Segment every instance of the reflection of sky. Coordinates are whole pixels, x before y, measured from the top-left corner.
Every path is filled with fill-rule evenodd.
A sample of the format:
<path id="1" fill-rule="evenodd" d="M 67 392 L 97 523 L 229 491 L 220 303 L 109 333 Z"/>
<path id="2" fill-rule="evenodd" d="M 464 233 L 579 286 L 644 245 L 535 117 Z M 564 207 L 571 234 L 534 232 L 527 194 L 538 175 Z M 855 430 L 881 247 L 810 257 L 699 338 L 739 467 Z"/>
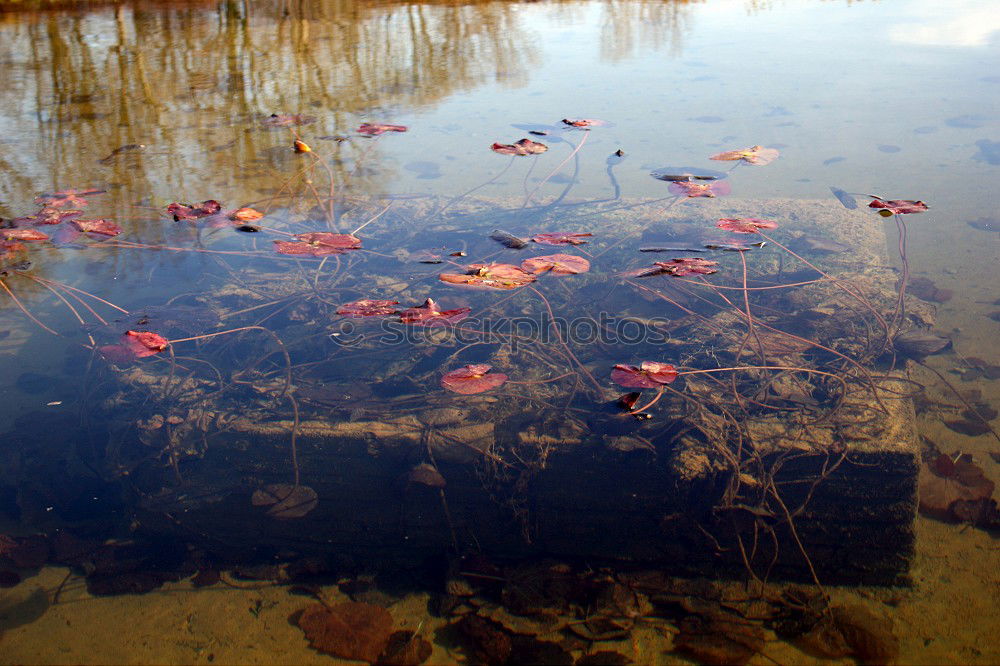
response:
<path id="1" fill-rule="evenodd" d="M 904 20 L 888 29 L 892 42 L 932 46 L 963 46 L 968 47 L 985 46 L 995 41 L 995 36 L 1000 30 L 1000 5 L 994 0 L 960 0 L 953 2 L 939 2 L 935 0 L 924 0 L 910 4 L 912 20 Z"/>

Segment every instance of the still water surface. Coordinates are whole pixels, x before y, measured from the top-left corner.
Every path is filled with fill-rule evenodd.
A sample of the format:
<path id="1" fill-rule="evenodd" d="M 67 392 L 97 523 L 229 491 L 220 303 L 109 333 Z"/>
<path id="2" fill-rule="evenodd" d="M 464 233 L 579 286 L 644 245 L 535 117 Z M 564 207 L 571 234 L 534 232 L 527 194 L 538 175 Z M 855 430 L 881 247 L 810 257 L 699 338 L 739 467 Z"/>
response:
<path id="1" fill-rule="evenodd" d="M 0 219 L 36 214 L 35 196 L 70 188 L 107 190 L 86 198 L 85 217 L 114 220 L 124 231 L 114 238 L 94 234 L 28 245 L 30 269 L 12 254 L 0 299 L 0 410 L 4 531 L 21 535 L 70 527 L 94 539 L 123 539 L 137 529 L 133 503 L 175 519 L 192 484 L 217 494 L 262 484 L 312 485 L 328 460 L 312 449 L 290 455 L 287 434 L 348 439 L 382 426 L 419 451 L 400 464 L 434 464 L 445 449 L 475 450 L 488 416 L 543 443 L 594 435 L 655 447 L 683 432 L 650 424 L 623 429 L 613 416 L 594 417 L 621 391 L 607 378 L 611 365 L 657 359 L 697 370 L 746 363 L 827 367 L 833 360 L 752 342 L 711 352 L 684 315 L 709 319 L 727 308 L 720 295 L 656 285 L 670 301 L 621 286 L 621 274 L 679 254 L 638 255 L 639 245 L 696 245 L 718 238 L 654 223 L 700 205 L 723 216 L 756 216 L 754 206 L 795 218 L 788 232 L 843 242 L 825 269 L 864 273 L 858 239 L 809 221 L 847 215 L 829 189 L 928 202 L 930 211 L 907 216 L 909 284 L 954 349 L 925 361 L 963 393 L 959 398 L 929 371 L 912 365 L 913 380 L 928 385 L 930 398 L 918 400 L 918 430 L 939 452 L 971 454 L 987 478 L 998 482 L 997 439 L 964 411 L 970 403 L 986 417 L 997 416 L 1000 225 L 995 187 L 1000 167 L 1000 23 L 990 2 L 619 1 L 522 3 L 178 2 L 0 13 Z M 905 661 L 995 661 L 996 545 L 982 529 L 945 527 L 920 517 L 915 592 L 896 619 Z M 476 320 L 612 315 L 611 328 L 631 316 L 676 342 L 665 359 L 662 336 L 632 343 L 564 341 L 557 335 L 516 348 L 509 337 L 444 344 L 441 331 L 390 326 L 386 343 L 386 325 L 336 316 L 338 306 L 364 298 L 390 299 L 409 309 L 432 297 L 445 310 L 469 307 Z M 476 260 L 518 263 L 526 257 L 487 238 L 498 227 L 524 238 L 540 232 L 594 233 L 590 245 L 536 248 L 589 257 L 592 271 L 499 292 L 467 291 L 436 278 Z M 720 210 L 718 200 L 678 200 L 650 172 L 680 166 L 729 170 L 709 155 L 756 145 L 780 149 L 780 158 L 764 167 L 739 164 L 725 180 L 734 192 Z M 485 362 L 511 377 L 498 404 L 458 398 L 438 385 L 443 372 Z M 301 260 L 274 252 L 274 241 L 312 231 L 355 232 L 364 249 Z M 266 214 L 257 233 L 239 233 L 230 219 L 172 220 L 166 206 L 215 199 L 228 211 L 247 205 Z M 816 278 L 771 245 L 745 253 L 757 286 Z M 138 361 L 92 350 L 117 345 L 126 330 L 156 331 L 175 343 Z M 886 247 L 890 288 L 900 272 L 894 224 L 870 215 L 877 252 Z M 274 443 L 229 474 L 234 434 L 268 436 Z M 550 145 L 543 156 L 510 158 L 488 149 L 528 137 Z M 741 263 L 736 253 L 695 254 L 721 263 L 719 283 L 739 288 Z M 365 122 L 398 124 L 409 129 L 366 138 L 356 130 Z M 918 617 L 955 617 L 951 643 Z M 879 320 L 862 311 L 855 337 L 877 336 Z M 758 317 L 777 316 L 792 305 L 758 299 Z M 24 633 L 20 660 L 61 658 L 37 650 Z M 518 485 L 489 454 L 484 465 L 509 488 Z M 270 114 L 301 114 L 308 122 L 275 128 Z M 296 543 L 293 514 L 279 533 L 260 538 Z M 605 120 L 592 130 L 568 129 L 563 118 Z M 164 647 L 150 659 L 180 662 L 194 657 Z M 858 354 L 885 371 L 870 342 Z M 950 571 L 938 576 L 933 551 L 939 547 Z M 238 555 L 261 555 L 249 534 Z M 242 327 L 254 328 L 188 342 L 180 340 Z M 663 400 L 663 419 L 686 402 Z M 229 454 L 212 458 L 215 441 L 227 442 Z M 503 508 L 524 519 L 514 494 Z M 399 496 L 391 495 L 383 518 L 398 510 Z M 545 466 L 535 449 L 523 467 Z M 818 414 L 837 410 L 814 396 Z M 983 611 L 964 617 L 962 600 Z M 292 151 L 295 136 L 313 152 Z M 532 405 L 516 419 L 510 405 Z M 742 386 L 734 402 L 754 394 Z"/>

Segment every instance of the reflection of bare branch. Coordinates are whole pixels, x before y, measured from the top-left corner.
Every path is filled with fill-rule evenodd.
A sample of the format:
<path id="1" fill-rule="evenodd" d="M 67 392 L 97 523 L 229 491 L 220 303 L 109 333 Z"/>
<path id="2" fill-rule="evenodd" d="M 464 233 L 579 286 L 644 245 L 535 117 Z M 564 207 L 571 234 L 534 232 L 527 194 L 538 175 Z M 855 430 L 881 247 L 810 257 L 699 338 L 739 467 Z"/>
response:
<path id="1" fill-rule="evenodd" d="M 666 44 L 672 56 L 680 55 L 683 47 L 683 38 L 689 27 L 690 5 L 704 0 L 665 0 L 657 2 L 636 2 L 617 0 L 609 0 L 603 4 L 604 14 L 601 38 L 601 54 L 603 58 L 613 62 L 634 56 L 638 50 L 648 51 L 661 50 Z"/>

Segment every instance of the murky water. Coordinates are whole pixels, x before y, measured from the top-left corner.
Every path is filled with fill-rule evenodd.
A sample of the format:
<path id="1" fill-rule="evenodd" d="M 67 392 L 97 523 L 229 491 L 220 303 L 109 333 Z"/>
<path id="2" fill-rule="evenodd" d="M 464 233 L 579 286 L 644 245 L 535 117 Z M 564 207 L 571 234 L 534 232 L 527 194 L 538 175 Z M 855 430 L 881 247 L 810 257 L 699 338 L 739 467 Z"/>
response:
<path id="1" fill-rule="evenodd" d="M 729 634 L 724 660 L 796 662 L 839 654 L 806 604 L 765 596 L 770 614 L 710 592 L 627 572 L 621 559 L 680 576 L 833 583 L 834 608 L 866 608 L 892 621 L 903 663 L 996 662 L 997 519 L 989 497 L 998 475 L 998 212 L 994 189 L 1000 163 L 1000 84 L 995 11 L 986 2 L 530 2 L 526 3 L 151 3 L 0 12 L 0 233 L 5 234 L 0 321 L 0 543 L 5 589 L 0 615 L 9 662 L 322 660 L 287 618 L 309 602 L 269 582 L 295 582 L 330 605 L 347 597 L 389 607 L 396 626 L 434 641 L 432 661 L 572 660 L 606 648 L 641 663 L 674 659 L 674 649 L 702 659 Z M 866 195 L 927 202 L 927 211 L 880 218 Z M 775 221 L 740 235 L 715 225 L 721 217 Z M 548 146 L 533 156 L 497 154 L 521 138 Z M 138 615 L 132 636 L 90 640 Z M 513 653 L 489 653 L 490 637 L 514 641 Z M 912 522 L 918 467 L 925 514 Z M 109 220 L 119 227 L 84 233 L 82 220 Z M 731 162 L 709 156 L 762 146 Z M 35 218 L 78 210 L 57 225 Z M 754 628 L 732 630 L 734 609 Z M 582 234 L 551 245 L 544 233 Z M 560 558 L 539 574 L 537 556 Z M 618 559 L 618 573 L 593 571 Z M 377 569 L 379 586 L 358 577 Z"/>

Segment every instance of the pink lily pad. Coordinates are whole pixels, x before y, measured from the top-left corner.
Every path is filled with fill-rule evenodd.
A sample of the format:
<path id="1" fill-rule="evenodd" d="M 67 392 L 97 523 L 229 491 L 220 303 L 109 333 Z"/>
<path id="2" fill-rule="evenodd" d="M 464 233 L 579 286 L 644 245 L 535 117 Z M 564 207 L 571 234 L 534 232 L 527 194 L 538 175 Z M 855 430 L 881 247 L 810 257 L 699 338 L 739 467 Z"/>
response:
<path id="1" fill-rule="evenodd" d="M 640 367 L 624 364 L 616 364 L 611 373 L 611 380 L 622 386 L 630 388 L 656 388 L 662 385 L 671 383 L 679 376 L 675 366 L 659 362 L 643 361 Z"/>
<path id="2" fill-rule="evenodd" d="M 875 209 L 880 209 L 878 214 L 886 216 L 893 214 L 912 214 L 928 211 L 928 205 L 922 201 L 916 200 L 885 200 L 870 194 L 873 200 L 869 203 L 869 207 Z"/>
<path id="3" fill-rule="evenodd" d="M 484 364 L 472 364 L 446 373 L 441 380 L 442 387 L 453 392 L 468 395 L 481 393 L 499 387 L 508 380 L 508 376 L 504 374 L 491 372 L 491 366 Z"/>
<path id="4" fill-rule="evenodd" d="M 661 262 L 654 262 L 653 266 L 636 273 L 636 277 L 646 277 L 664 274 L 679 277 L 695 274 L 709 275 L 718 272 L 715 267 L 718 263 L 717 261 L 698 258 L 676 258 Z"/>
<path id="5" fill-rule="evenodd" d="M 311 232 L 297 235 L 293 241 L 275 241 L 275 250 L 280 254 L 317 257 L 344 253 L 361 247 L 361 240 L 353 235 L 345 234 L 337 234 L 329 232 Z"/>
<path id="6" fill-rule="evenodd" d="M 109 361 L 123 363 L 158 354 L 169 346 L 169 341 L 158 333 L 129 330 L 120 338 L 119 344 L 99 347 L 98 351 Z"/>
<path id="7" fill-rule="evenodd" d="M 597 119 L 571 119 L 565 118 L 560 121 L 569 127 L 580 128 L 585 128 L 605 126 L 609 123 L 605 121 Z"/>
<path id="8" fill-rule="evenodd" d="M 198 219 L 219 213 L 222 208 L 221 204 L 217 201 L 213 200 L 207 200 L 197 204 L 192 204 L 172 203 L 167 206 L 167 213 L 176 221 L 192 219 Z"/>
<path id="9" fill-rule="evenodd" d="M 78 217 L 83 214 L 83 210 L 60 210 L 53 208 L 43 207 L 39 212 L 33 215 L 17 218 L 10 220 L 11 224 L 16 227 L 26 224 L 30 224 L 35 226 L 50 225 L 56 225 L 68 220 Z"/>
<path id="10" fill-rule="evenodd" d="M 450 284 L 506 290 L 520 288 L 534 281 L 536 277 L 514 265 L 497 263 L 489 264 L 472 264 L 467 267 L 467 273 L 461 274 L 442 273 L 438 276 L 440 280 Z"/>
<path id="11" fill-rule="evenodd" d="M 587 259 L 578 256 L 565 254 L 553 254 L 525 259 L 521 264 L 521 269 L 526 272 L 536 274 L 547 272 L 560 275 L 567 275 L 583 273 L 589 271 L 590 263 Z"/>
<path id="12" fill-rule="evenodd" d="M 357 301 L 346 303 L 337 308 L 336 312 L 341 315 L 354 318 L 358 318 L 374 316 L 380 316 L 396 314 L 399 308 L 394 307 L 399 302 L 390 300 L 379 300 L 363 299 Z"/>
<path id="13" fill-rule="evenodd" d="M 548 146 L 539 142 L 532 141 L 526 137 L 512 144 L 493 143 L 490 149 L 497 153 L 509 155 L 520 156 L 539 154 L 548 150 Z"/>
<path id="14" fill-rule="evenodd" d="M 772 229 L 777 228 L 777 224 L 772 221 L 756 218 L 722 218 L 717 221 L 716 226 L 721 229 L 737 233 L 748 234 L 757 233 L 762 229 Z"/>
<path id="15" fill-rule="evenodd" d="M 407 324 L 422 326 L 442 326 L 456 323 L 466 317 L 471 311 L 471 307 L 463 307 L 450 310 L 441 310 L 436 302 L 428 298 L 422 305 L 404 310 L 400 313 L 400 321 Z"/>
<path id="16" fill-rule="evenodd" d="M 7 240 L 11 240 L 31 242 L 49 240 L 49 235 L 35 229 L 0 229 L 0 238 Z"/>
<path id="17" fill-rule="evenodd" d="M 75 219 L 70 223 L 81 232 L 97 234 L 111 237 L 121 234 L 122 230 L 115 222 L 105 219 L 86 220 L 82 219 Z"/>
<path id="18" fill-rule="evenodd" d="M 555 233 L 543 233 L 535 235 L 531 240 L 537 243 L 552 245 L 579 245 L 587 243 L 583 238 L 592 237 L 592 233 L 553 232 Z"/>

